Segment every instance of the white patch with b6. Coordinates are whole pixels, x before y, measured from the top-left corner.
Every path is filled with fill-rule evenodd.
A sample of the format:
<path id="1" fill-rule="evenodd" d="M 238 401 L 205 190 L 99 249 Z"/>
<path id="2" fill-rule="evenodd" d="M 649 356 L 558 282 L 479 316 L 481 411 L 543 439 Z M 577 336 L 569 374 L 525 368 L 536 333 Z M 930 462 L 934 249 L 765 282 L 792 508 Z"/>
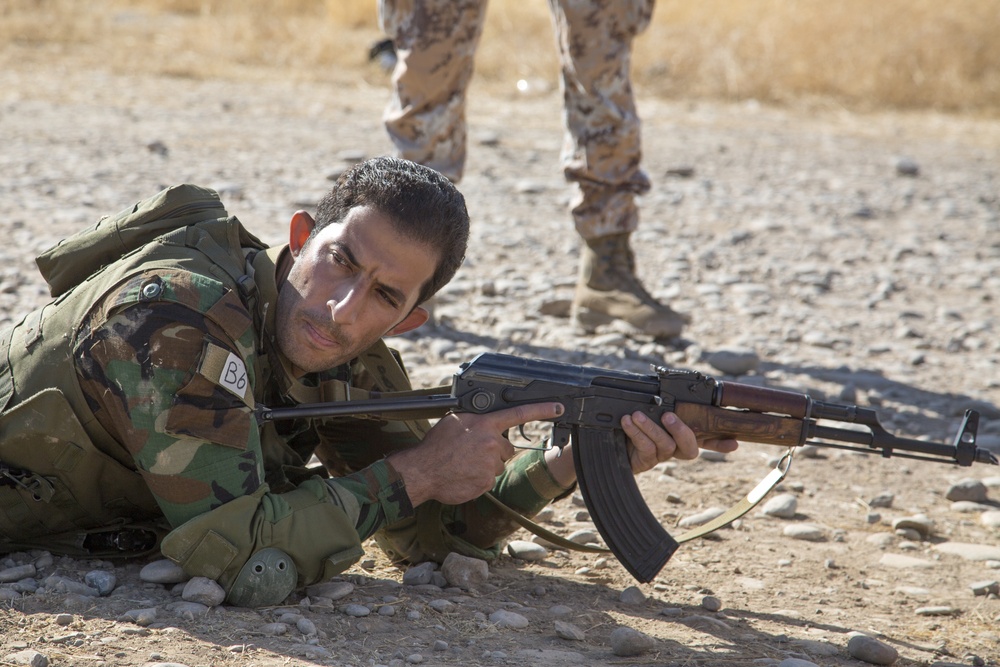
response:
<path id="1" fill-rule="evenodd" d="M 254 401 L 250 383 L 251 379 L 243 359 L 236 353 L 207 339 L 204 350 L 198 370 L 198 374 L 205 380 L 224 389 L 239 398 L 248 406 L 252 407 Z"/>
<path id="2" fill-rule="evenodd" d="M 246 395 L 248 381 L 246 369 L 242 360 L 233 353 L 230 353 L 223 364 L 217 381 L 219 385 L 228 390 L 238 397 L 242 398 Z"/>

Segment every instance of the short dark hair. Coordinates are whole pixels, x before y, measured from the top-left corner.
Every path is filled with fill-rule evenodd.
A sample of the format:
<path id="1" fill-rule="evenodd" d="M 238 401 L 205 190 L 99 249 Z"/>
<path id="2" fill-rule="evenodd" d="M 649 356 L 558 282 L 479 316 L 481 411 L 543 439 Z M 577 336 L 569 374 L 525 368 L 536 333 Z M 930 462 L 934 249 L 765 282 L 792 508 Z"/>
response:
<path id="1" fill-rule="evenodd" d="M 417 303 L 424 303 L 453 278 L 464 259 L 468 242 L 470 223 L 464 197 L 448 179 L 433 169 L 400 158 L 381 156 L 359 163 L 340 176 L 335 185 L 318 204 L 315 220 L 316 224 L 310 239 L 329 224 L 342 223 L 349 211 L 358 206 L 371 206 L 390 219 L 396 230 L 410 240 L 428 245 L 440 253 L 438 265 L 433 275 L 421 288 Z"/>

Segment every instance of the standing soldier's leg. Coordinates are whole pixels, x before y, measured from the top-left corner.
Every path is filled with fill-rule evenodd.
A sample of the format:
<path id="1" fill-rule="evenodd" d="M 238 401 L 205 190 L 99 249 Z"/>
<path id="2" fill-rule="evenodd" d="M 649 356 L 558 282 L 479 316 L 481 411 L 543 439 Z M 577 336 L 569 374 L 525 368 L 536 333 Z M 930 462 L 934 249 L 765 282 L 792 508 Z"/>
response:
<path id="1" fill-rule="evenodd" d="M 394 95 L 384 113 L 385 126 L 400 156 L 435 169 L 456 183 L 462 176 L 466 153 L 465 94 L 473 72 L 475 51 L 481 34 L 486 8 L 486 0 L 379 0 L 379 24 L 395 46 L 398 60 L 393 73 Z"/>
<path id="2" fill-rule="evenodd" d="M 562 157 L 566 178 L 579 186 L 571 211 L 578 232 L 585 241 L 572 316 L 586 331 L 619 318 L 644 333 L 665 337 L 680 335 L 687 318 L 655 300 L 643 287 L 637 277 L 629 237 L 639 224 L 635 196 L 649 191 L 650 181 L 640 167 L 641 151 L 640 123 L 635 107 L 629 76 L 632 40 L 650 23 L 654 0 L 550 0 L 561 61 L 566 133 Z"/>

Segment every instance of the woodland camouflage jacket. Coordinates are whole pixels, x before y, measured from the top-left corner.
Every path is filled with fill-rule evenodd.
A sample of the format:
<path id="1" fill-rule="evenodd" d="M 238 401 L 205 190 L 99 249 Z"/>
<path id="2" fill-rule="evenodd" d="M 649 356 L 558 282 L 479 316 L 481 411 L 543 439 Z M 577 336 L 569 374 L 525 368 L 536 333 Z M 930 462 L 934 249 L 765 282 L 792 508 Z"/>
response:
<path id="1" fill-rule="evenodd" d="M 6 406 L 1 422 L 57 387 L 59 410 L 73 415 L 87 437 L 42 438 L 52 446 L 36 446 L 52 424 L 22 428 L 28 409 L 14 425 L 25 437 L 5 438 L 0 447 L 0 463 L 38 473 L 55 488 L 41 503 L 17 487 L 0 486 L 0 534 L 13 542 L 162 517 L 174 529 L 201 523 L 210 527 L 198 536 L 163 543 L 182 553 L 167 554 L 185 564 L 205 534 L 222 531 L 230 543 L 222 566 L 191 564 L 192 573 L 222 578 L 256 549 L 273 546 L 285 549 L 296 561 L 304 584 L 332 573 L 331 569 L 302 562 L 328 550 L 356 544 L 384 528 L 379 541 L 396 558 L 444 557 L 440 549 L 495 555 L 495 542 L 516 528 L 484 501 L 461 507 L 420 507 L 432 520 L 416 521 L 401 479 L 382 457 L 396 449 L 418 441 L 402 423 L 349 419 L 259 425 L 251 408 L 259 402 L 271 406 L 296 404 L 296 396 L 322 394 L 324 381 L 334 379 L 367 389 L 377 388 L 361 364 L 350 364 L 298 380 L 290 379 L 273 344 L 277 260 L 283 248 L 230 248 L 234 233 L 206 225 L 195 248 L 189 231 L 183 243 L 157 241 L 113 264 L 1 334 L 0 344 L 8 347 L 6 373 L 0 376 L 0 395 Z M 515 457 L 494 490 L 509 505 L 531 515 L 559 493 L 535 452 Z M 320 515 L 332 518 L 328 528 L 354 526 L 351 535 L 329 537 L 327 547 L 314 545 L 325 526 L 314 524 Z M 334 478 L 322 480 L 305 464 L 319 445 Z M 237 521 L 219 510 L 239 497 L 244 519 Z M 303 505 L 323 507 L 309 522 L 294 519 Z M 435 537 L 421 541 L 420 531 L 435 533 Z M 212 525 L 217 512 L 226 529 Z M 213 224 L 240 225 L 234 218 Z M 101 465 L 75 464 L 78 459 Z"/>

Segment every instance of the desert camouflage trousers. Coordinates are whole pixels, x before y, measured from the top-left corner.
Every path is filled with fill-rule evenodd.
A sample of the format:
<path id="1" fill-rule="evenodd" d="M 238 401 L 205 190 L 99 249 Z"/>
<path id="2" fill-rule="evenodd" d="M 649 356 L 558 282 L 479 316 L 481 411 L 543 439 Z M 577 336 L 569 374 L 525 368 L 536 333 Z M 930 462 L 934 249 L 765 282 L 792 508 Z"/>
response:
<path id="1" fill-rule="evenodd" d="M 649 191 L 650 181 L 640 167 L 641 153 L 640 121 L 636 111 L 630 77 L 632 40 L 649 25 L 655 0 L 549 0 L 561 65 L 561 87 L 564 98 L 565 136 L 561 159 L 566 179 L 578 185 L 571 209 L 577 231 L 585 240 L 634 230 L 639 222 L 635 195 Z M 400 156 L 433 167 L 457 183 L 462 177 L 466 156 L 466 93 L 474 68 L 474 58 L 486 14 L 486 0 L 379 0 L 379 24 L 396 46 L 398 60 L 393 74 L 394 94 L 383 116 L 386 128 Z"/>

